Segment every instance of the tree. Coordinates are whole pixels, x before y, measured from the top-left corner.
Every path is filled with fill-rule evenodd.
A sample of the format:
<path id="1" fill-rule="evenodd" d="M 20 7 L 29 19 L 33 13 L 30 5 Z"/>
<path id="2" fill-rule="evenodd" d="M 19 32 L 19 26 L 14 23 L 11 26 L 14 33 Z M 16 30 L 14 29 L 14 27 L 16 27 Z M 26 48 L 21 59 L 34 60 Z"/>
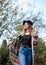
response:
<path id="1" fill-rule="evenodd" d="M 42 39 L 41 40 L 39 37 L 37 46 L 34 46 L 35 52 L 35 59 L 36 65 L 46 65 L 46 49 L 45 44 Z"/>
<path id="2" fill-rule="evenodd" d="M 2 45 L 0 49 L 0 65 L 5 65 L 9 63 L 10 64 L 11 64 L 9 58 L 9 50 L 7 45 L 7 41 L 5 40 L 3 40 Z M 9 61 L 9 62 L 8 63 L 8 61 Z"/>
<path id="3" fill-rule="evenodd" d="M 15 5 L 17 6 L 13 5 L 11 0 L 1 0 L 0 3 L 0 37 L 5 34 L 5 36 L 9 42 L 11 41 L 16 37 L 17 37 L 22 29 L 22 22 L 25 17 L 26 19 L 27 14 L 27 12 L 25 13 L 23 12 L 23 8 L 20 8 L 20 10 L 18 5 Z M 27 17 L 27 19 L 31 19 L 34 23 L 34 27 L 39 28 L 42 24 L 43 26 L 42 21 L 43 21 L 42 14 L 43 13 L 39 12 L 35 15 L 33 14 L 33 10 L 30 11 L 30 15 L 31 16 Z M 10 6 L 16 6 L 14 7 L 14 8 Z M 16 4 L 16 3 L 15 2 L 15 4 Z M 18 9 L 19 9 L 19 10 L 18 11 Z"/>

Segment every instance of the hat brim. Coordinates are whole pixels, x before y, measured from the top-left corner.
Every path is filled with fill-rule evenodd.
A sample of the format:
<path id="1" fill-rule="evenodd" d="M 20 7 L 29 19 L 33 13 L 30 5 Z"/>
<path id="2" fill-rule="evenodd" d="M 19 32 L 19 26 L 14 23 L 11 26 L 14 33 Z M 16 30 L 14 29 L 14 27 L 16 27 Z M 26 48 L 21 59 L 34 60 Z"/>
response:
<path id="1" fill-rule="evenodd" d="M 23 25 L 27 22 L 32 25 L 33 25 L 33 22 L 29 20 L 26 21 L 25 19 L 23 22 Z"/>

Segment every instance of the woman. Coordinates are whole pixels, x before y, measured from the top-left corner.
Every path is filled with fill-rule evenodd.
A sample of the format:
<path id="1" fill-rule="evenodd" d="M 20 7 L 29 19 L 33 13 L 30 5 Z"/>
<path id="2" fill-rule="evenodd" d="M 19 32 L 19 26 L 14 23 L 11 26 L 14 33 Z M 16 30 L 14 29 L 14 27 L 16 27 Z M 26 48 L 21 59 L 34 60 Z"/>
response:
<path id="1" fill-rule="evenodd" d="M 23 22 L 23 29 L 21 33 L 20 34 L 19 39 L 21 40 L 20 44 L 19 53 L 19 57 L 20 65 L 32 65 L 32 49 L 31 46 L 32 48 L 31 40 L 32 42 L 31 36 L 32 32 L 32 28 L 33 22 L 29 20 L 26 21 L 25 19 Z"/>

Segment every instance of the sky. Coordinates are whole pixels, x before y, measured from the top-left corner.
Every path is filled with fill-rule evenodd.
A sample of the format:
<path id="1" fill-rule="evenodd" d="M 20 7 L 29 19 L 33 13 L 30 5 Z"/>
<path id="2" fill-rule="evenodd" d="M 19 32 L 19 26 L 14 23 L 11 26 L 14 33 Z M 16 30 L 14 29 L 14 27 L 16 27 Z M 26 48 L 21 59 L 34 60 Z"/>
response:
<path id="1" fill-rule="evenodd" d="M 43 14 L 44 12 L 44 19 L 46 19 L 46 0 L 12 0 L 13 5 L 13 9 L 17 4 L 19 7 L 19 11 L 22 7 L 23 8 L 23 12 L 26 13 L 27 13 L 27 10 L 29 14 L 31 10 L 32 9 L 33 9 L 35 14 L 40 10 Z M 16 5 L 15 3 L 16 1 Z M 31 6 L 32 4 L 32 7 Z"/>
<path id="2" fill-rule="evenodd" d="M 17 4 L 19 7 L 18 11 L 20 12 L 18 14 L 22 13 L 21 12 L 20 9 L 23 8 L 22 12 L 23 10 L 23 13 L 27 14 L 26 17 L 30 16 L 30 14 L 31 10 L 35 10 L 32 12 L 35 14 L 39 11 L 40 11 L 45 15 L 43 17 L 45 21 L 42 22 L 46 24 L 46 0 L 12 0 L 12 4 L 13 10 Z M 46 39 L 46 31 L 44 29 L 41 33 L 40 31 L 40 35 L 45 41 Z M 3 38 L 1 39 L 0 37 L 0 43 L 2 43 L 2 39 L 5 39 Z M 18 19 L 20 16 L 18 15 Z M 31 6 L 32 6 L 32 7 L 31 8 Z"/>

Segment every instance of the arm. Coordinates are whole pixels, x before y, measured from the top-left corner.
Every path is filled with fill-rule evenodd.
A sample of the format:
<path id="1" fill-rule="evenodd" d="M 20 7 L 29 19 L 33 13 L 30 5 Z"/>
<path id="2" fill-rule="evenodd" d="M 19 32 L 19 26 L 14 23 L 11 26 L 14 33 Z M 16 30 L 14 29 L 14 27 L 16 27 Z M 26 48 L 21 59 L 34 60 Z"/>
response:
<path id="1" fill-rule="evenodd" d="M 33 37 L 33 41 L 34 45 L 37 45 L 38 41 L 38 33 L 37 35 L 38 31 L 35 31 Z"/>
<path id="2" fill-rule="evenodd" d="M 35 36 L 33 42 L 35 46 L 38 42 L 38 35 L 37 38 Z"/>

